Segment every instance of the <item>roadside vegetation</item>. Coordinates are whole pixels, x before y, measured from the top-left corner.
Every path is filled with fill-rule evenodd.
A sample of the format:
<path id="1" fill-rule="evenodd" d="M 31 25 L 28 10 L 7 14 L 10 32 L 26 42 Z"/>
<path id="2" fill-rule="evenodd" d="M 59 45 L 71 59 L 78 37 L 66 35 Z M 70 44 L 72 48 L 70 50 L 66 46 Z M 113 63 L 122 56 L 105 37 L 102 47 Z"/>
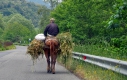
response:
<path id="1" fill-rule="evenodd" d="M 60 60 L 62 59 L 58 59 L 58 60 L 60 64 L 64 64 L 63 66 L 64 66 L 73 73 L 80 78 L 82 79 L 80 80 L 126 80 L 127 78 L 127 76 L 114 72 L 113 71 L 102 68 L 95 65 L 90 64 L 79 60 L 71 59 L 70 58 L 65 61 L 67 61 L 66 64 L 65 63 Z"/>
<path id="2" fill-rule="evenodd" d="M 14 49 L 16 48 L 14 44 L 12 42 L 8 41 L 2 42 L 4 41 L 0 41 L 0 51 L 2 51 Z"/>
<path id="3" fill-rule="evenodd" d="M 91 45 L 77 45 L 73 48 L 75 48 L 74 51 L 77 52 L 89 54 L 99 56 L 111 58 L 121 60 L 127 61 L 127 54 L 125 53 L 127 53 L 126 49 L 118 48 L 113 47 L 115 46 L 111 47 L 112 46 L 97 45 L 89 44 Z"/>

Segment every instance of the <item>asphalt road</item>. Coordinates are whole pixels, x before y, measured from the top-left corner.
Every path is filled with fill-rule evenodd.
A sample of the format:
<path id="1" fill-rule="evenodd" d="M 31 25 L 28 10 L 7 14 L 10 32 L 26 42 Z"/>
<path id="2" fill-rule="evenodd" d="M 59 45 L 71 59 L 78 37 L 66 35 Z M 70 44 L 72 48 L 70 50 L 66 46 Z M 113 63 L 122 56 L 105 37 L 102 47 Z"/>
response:
<path id="1" fill-rule="evenodd" d="M 47 65 L 45 57 L 42 58 L 40 55 L 39 60 L 38 59 L 34 66 L 33 67 L 32 61 L 29 55 L 26 54 L 27 48 L 28 47 L 21 46 L 17 46 L 17 48 L 13 50 L 4 51 L 0 51 L 0 80 L 81 80 L 62 66 L 57 63 L 56 64 L 56 74 L 47 73 L 46 68 Z"/>

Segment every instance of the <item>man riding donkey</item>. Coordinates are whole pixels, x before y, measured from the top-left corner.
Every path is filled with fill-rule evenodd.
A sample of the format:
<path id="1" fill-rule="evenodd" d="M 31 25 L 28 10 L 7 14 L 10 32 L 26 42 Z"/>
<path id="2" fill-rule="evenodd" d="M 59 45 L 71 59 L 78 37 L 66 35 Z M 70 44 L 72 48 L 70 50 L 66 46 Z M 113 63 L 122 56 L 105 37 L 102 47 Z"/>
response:
<path id="1" fill-rule="evenodd" d="M 47 25 L 44 31 L 44 35 L 46 38 L 44 42 L 45 42 L 45 47 L 43 48 L 45 55 L 47 59 L 47 65 L 48 63 L 47 67 L 47 71 L 48 73 L 53 72 L 51 73 L 55 74 L 55 66 L 58 50 L 59 46 L 59 42 L 56 37 L 59 33 L 59 29 L 57 25 L 56 23 L 55 25 L 55 19 L 53 18 L 50 19 L 50 24 Z M 50 58 L 51 60 L 51 62 L 50 62 Z M 50 63 L 52 64 L 50 66 Z M 50 57 L 51 55 L 51 58 Z"/>

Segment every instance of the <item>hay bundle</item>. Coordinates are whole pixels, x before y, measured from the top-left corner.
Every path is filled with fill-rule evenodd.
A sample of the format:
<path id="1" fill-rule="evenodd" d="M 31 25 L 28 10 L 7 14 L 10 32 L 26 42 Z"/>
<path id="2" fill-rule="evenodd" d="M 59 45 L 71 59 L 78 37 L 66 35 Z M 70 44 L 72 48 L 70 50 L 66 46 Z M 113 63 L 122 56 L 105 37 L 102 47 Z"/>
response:
<path id="1" fill-rule="evenodd" d="M 68 56 L 72 54 L 73 44 L 72 37 L 70 33 L 68 32 L 64 33 L 62 33 L 58 35 L 57 36 L 58 41 L 59 39 L 60 44 L 60 48 L 61 50 L 60 55 L 64 56 Z"/>
<path id="2" fill-rule="evenodd" d="M 34 39 L 30 44 L 27 49 L 27 54 L 29 54 L 31 56 L 32 60 L 36 60 L 38 58 L 40 54 L 43 54 L 43 50 L 44 42 L 43 41 Z"/>

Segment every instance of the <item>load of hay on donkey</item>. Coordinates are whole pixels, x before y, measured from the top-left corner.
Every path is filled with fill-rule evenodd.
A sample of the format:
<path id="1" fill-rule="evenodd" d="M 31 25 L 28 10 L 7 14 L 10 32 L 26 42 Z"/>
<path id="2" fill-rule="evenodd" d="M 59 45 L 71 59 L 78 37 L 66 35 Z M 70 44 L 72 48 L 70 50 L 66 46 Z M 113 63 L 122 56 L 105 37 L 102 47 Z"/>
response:
<path id="1" fill-rule="evenodd" d="M 58 40 L 60 44 L 59 50 L 58 55 L 59 53 L 59 57 L 62 57 L 60 58 L 70 56 L 72 54 L 73 44 L 71 33 L 67 32 L 65 33 L 61 33 L 56 36 L 56 37 Z M 44 35 L 43 34 L 39 34 L 34 37 L 36 38 L 32 40 L 27 49 L 27 54 L 31 56 L 31 58 L 33 61 L 33 62 L 39 58 L 39 56 L 44 54 L 43 48 L 44 46 L 44 40 L 43 42 L 44 38 Z"/>

